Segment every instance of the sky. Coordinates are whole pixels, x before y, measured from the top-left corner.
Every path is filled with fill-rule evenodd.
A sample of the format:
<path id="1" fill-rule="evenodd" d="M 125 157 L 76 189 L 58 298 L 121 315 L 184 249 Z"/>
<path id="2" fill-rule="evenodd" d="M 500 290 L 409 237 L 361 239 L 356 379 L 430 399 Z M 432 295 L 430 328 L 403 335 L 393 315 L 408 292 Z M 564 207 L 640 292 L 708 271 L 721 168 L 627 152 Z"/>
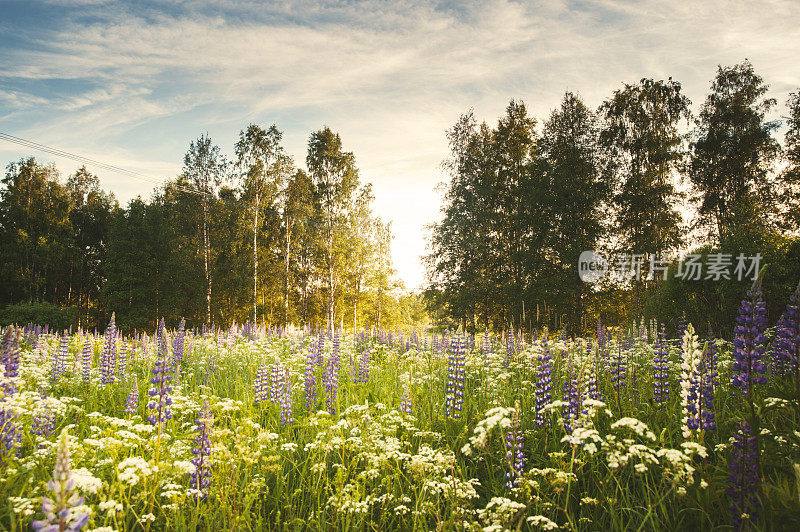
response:
<path id="1" fill-rule="evenodd" d="M 511 98 L 521 99 L 541 123 L 569 90 L 577 93 L 593 108 L 622 86 L 645 77 L 678 80 L 698 111 L 719 65 L 733 65 L 748 57 L 779 103 L 772 118 L 780 118 L 788 93 L 800 89 L 800 6 L 797 0 L 753 1 L 566 1 L 516 2 L 497 0 L 462 2 L 388 1 L 347 2 L 289 1 L 273 2 L 200 1 L 0 0 L 0 131 L 154 177 L 158 182 L 176 177 L 190 142 L 206 132 L 228 157 L 241 130 L 251 123 L 280 128 L 287 153 L 303 168 L 309 135 L 325 125 L 340 133 L 345 150 L 354 152 L 362 181 L 374 183 L 374 213 L 392 224 L 394 265 L 409 290 L 424 287 L 427 225 L 438 220 L 444 174 L 440 163 L 449 156 L 445 132 L 468 110 L 494 126 Z M 124 204 L 136 195 L 150 197 L 154 182 L 98 169 L 101 184 Z M 0 165 L 26 156 L 55 162 L 63 176 L 75 171 L 79 163 L 0 141 Z"/>

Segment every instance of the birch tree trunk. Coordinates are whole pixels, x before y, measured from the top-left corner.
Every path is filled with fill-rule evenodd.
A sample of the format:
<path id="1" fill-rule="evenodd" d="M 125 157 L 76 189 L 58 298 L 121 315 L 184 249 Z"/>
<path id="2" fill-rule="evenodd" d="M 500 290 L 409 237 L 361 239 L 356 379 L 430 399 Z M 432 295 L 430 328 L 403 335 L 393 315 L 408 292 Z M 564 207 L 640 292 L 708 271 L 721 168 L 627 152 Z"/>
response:
<path id="1" fill-rule="evenodd" d="M 291 234 L 291 221 L 289 217 L 287 217 L 286 226 L 286 245 L 285 268 L 284 291 L 284 327 L 288 322 L 288 310 L 289 306 L 288 302 L 289 290 L 289 274 L 290 256 Z"/>
<path id="2" fill-rule="evenodd" d="M 206 281 L 206 301 L 207 305 L 206 312 L 206 324 L 210 327 L 211 319 L 211 300 L 212 292 L 211 279 L 209 271 L 209 264 L 210 244 L 207 223 L 207 216 L 208 208 L 207 201 L 204 197 L 203 202 L 203 229 L 204 251 L 204 270 Z"/>
<path id="3" fill-rule="evenodd" d="M 254 267 L 253 272 L 253 325 L 257 324 L 257 274 L 258 270 L 257 247 L 257 239 L 258 217 L 260 197 L 257 193 L 255 197 L 254 215 L 253 238 L 253 263 Z"/>
<path id="4" fill-rule="evenodd" d="M 328 231 L 328 286 L 329 290 L 328 313 L 328 328 L 332 331 L 335 325 L 334 304 L 334 278 L 333 255 L 333 233 L 332 220 L 329 220 Z"/>

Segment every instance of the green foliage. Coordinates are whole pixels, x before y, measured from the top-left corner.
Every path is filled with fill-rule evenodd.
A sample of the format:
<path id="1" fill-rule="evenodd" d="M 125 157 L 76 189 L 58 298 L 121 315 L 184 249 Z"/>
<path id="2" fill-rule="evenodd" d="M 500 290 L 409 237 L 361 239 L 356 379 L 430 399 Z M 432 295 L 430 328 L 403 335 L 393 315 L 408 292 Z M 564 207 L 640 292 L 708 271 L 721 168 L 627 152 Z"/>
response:
<path id="1" fill-rule="evenodd" d="M 546 326 L 577 334 L 593 329 L 599 317 L 608 325 L 621 325 L 644 316 L 672 324 L 684 310 L 720 331 L 730 332 L 730 322 L 746 286 L 740 281 L 679 281 L 670 270 L 668 281 L 646 280 L 649 268 L 647 261 L 638 280 L 587 285 L 580 280 L 576 269 L 580 252 L 595 249 L 613 254 L 642 254 L 677 264 L 677 253 L 695 250 L 750 256 L 760 253 L 769 267 L 766 290 L 780 299 L 800 268 L 797 254 L 800 194 L 800 92 L 789 95 L 784 171 L 775 175 L 779 144 L 771 137 L 778 123 L 765 120 L 775 101 L 766 97 L 767 87 L 747 60 L 732 67 L 720 67 L 691 134 L 682 134 L 684 124 L 691 125 L 690 102 L 677 81 L 645 79 L 616 91 L 593 113 L 575 94 L 567 93 L 538 136 L 522 102 L 512 101 L 495 129 L 477 122 L 472 113 L 464 114 L 447 134 L 451 155 L 443 164 L 451 178 L 445 190 L 441 221 L 433 225 L 427 262 L 430 285 L 424 296 L 429 312 L 439 326 L 463 326 L 469 330 L 535 329 Z"/>
<path id="2" fill-rule="evenodd" d="M 98 316 L 97 301 L 103 280 L 103 264 L 106 246 L 116 207 L 115 197 L 100 190 L 97 178 L 82 167 L 64 183 L 60 184 L 58 173 L 53 165 L 41 165 L 31 157 L 8 165 L 0 192 L 0 305 L 37 301 L 48 301 L 60 306 L 77 307 L 78 324 L 93 324 Z"/>
<path id="3" fill-rule="evenodd" d="M 668 279 L 658 283 L 647 295 L 644 304 L 644 317 L 655 318 L 667 324 L 671 331 L 677 331 L 677 319 L 684 314 L 689 322 L 697 324 L 696 330 L 706 333 L 710 326 L 718 337 L 728 337 L 732 335 L 738 308 L 752 279 L 737 280 L 735 276 L 731 279 L 709 280 L 683 280 L 675 277 L 677 265 L 669 269 Z M 690 251 L 702 256 L 701 262 L 705 263 L 709 254 L 726 253 L 733 255 L 734 262 L 739 252 L 745 255 L 760 253 L 762 257 L 761 266 L 766 265 L 762 286 L 767 304 L 768 316 L 774 321 L 780 316 L 797 281 L 800 262 L 800 238 L 789 239 L 773 234 L 771 240 L 764 239 L 759 243 L 735 242 L 730 249 L 706 246 Z"/>
<path id="4" fill-rule="evenodd" d="M 643 79 L 636 85 L 625 84 L 624 89 L 615 91 L 613 97 L 602 104 L 599 110 L 606 121 L 599 141 L 612 153 L 606 170 L 612 174 L 614 182 L 614 204 L 616 208 L 614 227 L 620 248 L 632 253 L 654 253 L 660 256 L 679 247 L 681 243 L 680 215 L 676 204 L 679 196 L 671 180 L 671 173 L 683 157 L 683 141 L 677 130 L 682 119 L 688 119 L 690 100 L 681 93 L 681 85 L 670 78 L 667 82 Z"/>
<path id="5" fill-rule="evenodd" d="M 777 104 L 773 98 L 765 98 L 768 87 L 746 59 L 743 63 L 730 67 L 718 67 L 717 74 L 700 114 L 693 140 L 689 177 L 700 194 L 699 216 L 717 242 L 724 243 L 737 235 L 761 232 L 761 228 L 774 221 L 777 198 L 771 171 L 779 151 L 779 145 L 770 133 L 778 128 L 778 122 L 766 120 L 766 114 Z"/>
<path id="6" fill-rule="evenodd" d="M 161 317 L 174 324 L 184 317 L 191 328 L 212 322 L 225 325 L 255 319 L 273 324 L 308 323 L 319 325 L 343 322 L 356 328 L 408 324 L 407 305 L 398 303 L 401 288 L 391 264 L 391 228 L 371 212 L 372 194 L 370 185 L 359 185 L 353 154 L 342 150 L 341 138 L 327 127 L 313 135 L 309 144 L 310 174 L 296 168 L 281 146 L 281 134 L 274 125 L 266 130 L 252 124 L 241 134 L 236 146 L 238 180 L 227 184 L 230 166 L 206 134 L 189 145 L 182 174 L 155 191 L 149 200 L 134 198 L 121 210 L 112 196 L 100 190 L 98 179 L 82 167 L 62 185 L 54 166 L 42 166 L 32 158 L 9 164 L 0 197 L 0 306 L 38 300 L 76 309 L 79 326 L 103 328 L 115 310 L 117 323 L 123 330 L 153 330 Z"/>
<path id="7" fill-rule="evenodd" d="M 74 307 L 60 307 L 48 302 L 34 302 L 32 303 L 19 303 L 8 306 L 0 310 L 0 325 L 16 324 L 21 327 L 30 324 L 49 324 L 53 330 L 65 330 L 78 327 L 78 309 Z"/>
<path id="8" fill-rule="evenodd" d="M 780 203 L 783 209 L 781 218 L 782 228 L 795 232 L 800 228 L 800 91 L 791 93 L 787 104 L 789 113 L 786 122 L 788 127 L 786 132 L 784 149 L 787 165 L 780 177 L 781 193 Z"/>

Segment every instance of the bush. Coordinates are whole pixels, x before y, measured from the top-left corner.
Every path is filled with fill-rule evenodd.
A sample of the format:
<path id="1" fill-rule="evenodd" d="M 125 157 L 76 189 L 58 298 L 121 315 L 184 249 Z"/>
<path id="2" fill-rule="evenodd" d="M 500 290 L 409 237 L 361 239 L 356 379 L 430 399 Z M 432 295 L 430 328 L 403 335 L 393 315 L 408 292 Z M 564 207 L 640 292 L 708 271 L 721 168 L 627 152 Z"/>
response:
<path id="1" fill-rule="evenodd" d="M 10 324 L 25 325 L 30 323 L 44 325 L 48 325 L 53 329 L 62 330 L 77 326 L 78 310 L 74 307 L 60 307 L 48 302 L 36 302 L 32 303 L 21 303 L 10 305 L 0 311 L 0 325 L 6 325 Z"/>

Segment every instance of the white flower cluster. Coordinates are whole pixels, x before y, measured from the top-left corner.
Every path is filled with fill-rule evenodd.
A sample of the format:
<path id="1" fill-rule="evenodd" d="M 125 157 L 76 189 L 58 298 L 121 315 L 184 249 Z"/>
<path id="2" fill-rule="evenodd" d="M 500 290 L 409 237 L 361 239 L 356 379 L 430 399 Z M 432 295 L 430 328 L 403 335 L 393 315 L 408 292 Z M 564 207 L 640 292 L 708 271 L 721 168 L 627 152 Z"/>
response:
<path id="1" fill-rule="evenodd" d="M 650 431 L 648 426 L 646 424 L 635 418 L 625 417 L 616 421 L 611 425 L 611 429 L 613 430 L 621 428 L 626 428 L 631 430 L 638 435 L 652 441 L 656 440 L 654 433 Z"/>
<path id="2" fill-rule="evenodd" d="M 531 525 L 539 528 L 543 530 L 555 530 L 559 528 L 558 524 L 546 517 L 541 515 L 534 516 L 530 516 L 526 518 L 526 522 Z"/>
<path id="3" fill-rule="evenodd" d="M 72 470 L 72 478 L 74 481 L 76 486 L 84 493 L 96 494 L 103 485 L 103 481 L 93 476 L 91 472 L 84 468 L 80 468 Z"/>
<path id="4" fill-rule="evenodd" d="M 149 476 L 159 470 L 158 466 L 150 464 L 141 457 L 135 456 L 125 459 L 117 465 L 119 480 L 132 486 L 137 484 L 141 478 Z"/>
<path id="5" fill-rule="evenodd" d="M 502 497 L 493 497 L 489 502 L 484 509 L 479 509 L 477 513 L 480 519 L 485 523 L 484 532 L 498 532 L 507 530 L 511 520 L 515 515 L 526 507 L 524 504 Z M 516 528 L 514 522 L 514 526 L 509 528 Z"/>
<path id="6" fill-rule="evenodd" d="M 112 517 L 119 513 L 123 512 L 123 507 L 121 503 L 119 503 L 113 499 L 108 499 L 110 500 L 100 502 L 99 505 L 100 510 L 105 512 Z"/>
<path id="7" fill-rule="evenodd" d="M 483 419 L 475 427 L 468 443 L 462 447 L 461 452 L 467 456 L 472 456 L 474 449 L 481 449 L 485 447 L 490 434 L 495 427 L 499 426 L 504 429 L 509 428 L 512 422 L 511 417 L 514 411 L 514 408 L 496 407 L 487 411 Z"/>

